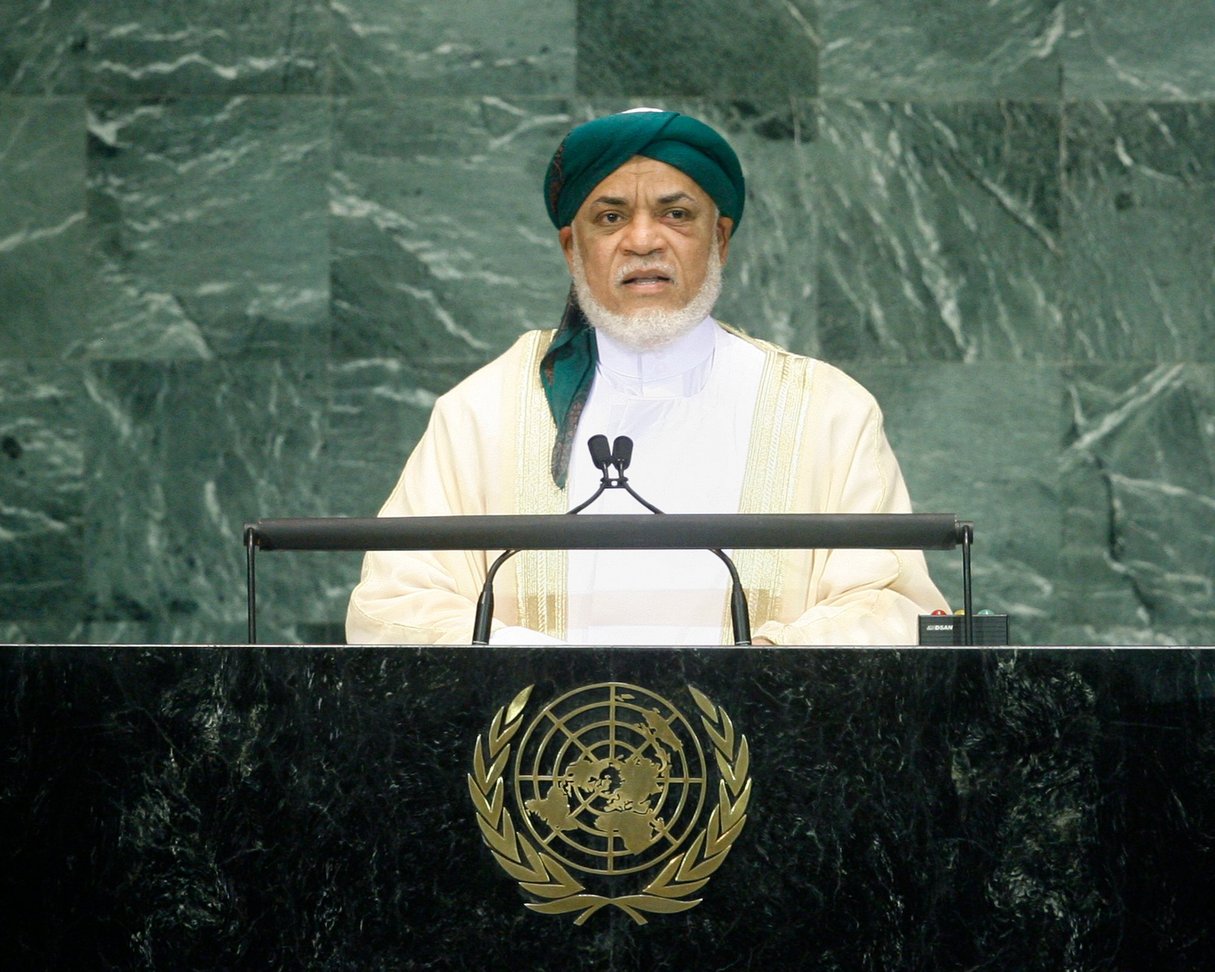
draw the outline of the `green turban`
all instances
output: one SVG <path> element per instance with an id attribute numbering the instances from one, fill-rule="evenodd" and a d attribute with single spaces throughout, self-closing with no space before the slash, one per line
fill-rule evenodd
<path id="1" fill-rule="evenodd" d="M 721 215 L 733 220 L 732 234 L 742 217 L 746 189 L 738 157 L 723 137 L 706 124 L 677 112 L 642 110 L 609 115 L 583 124 L 568 132 L 550 162 L 544 179 L 547 214 L 558 229 L 569 225 L 583 202 L 600 182 L 636 155 L 670 164 L 694 180 L 715 203 Z M 571 290 L 563 319 L 541 364 L 540 377 L 557 430 L 551 457 L 551 473 L 555 483 L 564 488 L 579 418 L 593 382 L 597 359 L 596 337 Z"/>
<path id="2" fill-rule="evenodd" d="M 730 218 L 737 230 L 745 203 L 745 183 L 738 158 L 726 140 L 709 126 L 689 116 L 669 111 L 636 110 L 605 116 L 580 125 L 566 135 L 549 164 L 545 177 L 545 198 L 549 217 L 558 229 L 570 224 L 583 201 L 601 181 L 636 155 L 667 163 L 693 179 L 713 200 L 721 214 Z"/>

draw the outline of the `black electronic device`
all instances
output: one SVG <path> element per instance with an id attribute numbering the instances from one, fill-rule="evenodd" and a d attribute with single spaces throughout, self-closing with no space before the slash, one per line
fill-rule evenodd
<path id="1" fill-rule="evenodd" d="M 919 646 L 960 646 L 965 644 L 964 614 L 948 615 L 920 615 L 919 620 Z M 1005 614 L 980 614 L 973 617 L 974 645 L 1001 646 L 1009 644 L 1009 616 Z"/>

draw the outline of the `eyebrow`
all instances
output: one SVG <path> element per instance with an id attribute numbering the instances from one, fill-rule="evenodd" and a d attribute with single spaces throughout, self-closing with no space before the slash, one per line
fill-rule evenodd
<path id="1" fill-rule="evenodd" d="M 657 198 L 660 205 L 668 205 L 675 202 L 684 200 L 694 202 L 694 198 L 687 192 L 680 190 Z M 592 201 L 592 205 L 603 205 L 621 207 L 629 205 L 629 201 L 623 197 L 599 196 Z"/>

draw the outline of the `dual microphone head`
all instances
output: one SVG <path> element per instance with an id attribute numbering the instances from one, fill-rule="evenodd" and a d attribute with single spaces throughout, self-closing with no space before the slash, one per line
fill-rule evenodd
<path id="1" fill-rule="evenodd" d="M 619 488 L 624 490 L 640 504 L 653 513 L 659 514 L 663 512 L 638 494 L 629 483 L 624 473 L 630 464 L 633 452 L 633 440 L 627 436 L 618 436 L 609 450 L 607 437 L 601 433 L 590 437 L 587 444 L 594 464 L 601 472 L 601 480 L 595 492 L 589 499 L 568 512 L 578 513 L 585 509 L 601 496 L 606 490 Z M 614 467 L 616 474 L 614 478 L 611 471 Z"/>
<path id="2" fill-rule="evenodd" d="M 630 463 L 633 450 L 633 441 L 628 436 L 618 436 L 609 448 L 607 436 L 597 433 L 588 440 L 588 446 L 594 465 L 601 471 L 604 484 L 607 485 L 610 481 L 609 467 L 615 467 L 619 483 L 627 482 L 623 473 Z"/>

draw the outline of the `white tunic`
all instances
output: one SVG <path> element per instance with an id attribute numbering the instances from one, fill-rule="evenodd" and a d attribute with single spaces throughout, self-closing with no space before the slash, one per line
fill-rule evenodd
<path id="1" fill-rule="evenodd" d="M 634 440 L 632 465 L 625 471 L 631 486 L 650 503 L 670 513 L 738 512 L 753 416 L 764 360 L 763 352 L 724 330 L 709 318 L 667 348 L 645 353 L 631 351 L 605 335 L 598 333 L 599 361 L 595 382 L 578 426 L 578 444 L 601 432 L 612 442 L 621 434 Z M 569 552 L 569 641 L 588 644 L 719 644 L 729 576 L 725 564 L 708 551 L 583 550 Z M 575 447 L 570 469 L 571 506 L 591 495 L 601 479 L 586 450 Z M 584 514 L 625 513 L 653 516 L 622 489 L 607 490 Z"/>
<path id="2" fill-rule="evenodd" d="M 568 491 L 558 488 L 548 472 L 556 430 L 540 380 L 540 363 L 554 332 L 527 332 L 506 352 L 438 399 L 426 433 L 418 443 L 381 513 L 388 517 L 562 512 L 589 496 L 599 478 L 584 446 L 590 434 L 628 434 L 636 440 L 630 479 L 643 496 L 670 512 L 714 510 L 747 512 L 902 513 L 912 509 L 902 477 L 883 431 L 880 407 L 861 386 L 834 367 L 707 324 L 674 348 L 642 360 L 601 338 L 601 366 L 581 424 Z M 725 619 L 725 568 L 709 553 L 678 554 L 673 568 L 640 551 L 570 557 L 563 551 L 535 550 L 522 553 L 497 578 L 493 641 L 540 643 L 558 638 L 593 642 L 718 643 L 727 632 L 713 627 Z M 739 550 L 733 555 L 748 596 L 754 635 L 777 644 L 913 644 L 917 616 L 946 606 L 917 550 Z M 468 643 L 476 599 L 497 551 L 370 551 L 350 602 L 346 635 L 352 643 Z M 613 490 L 608 504 L 595 510 L 633 509 L 631 500 Z"/>

